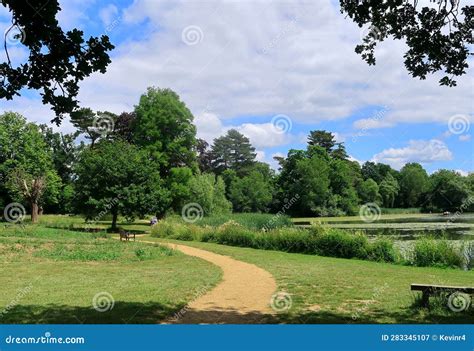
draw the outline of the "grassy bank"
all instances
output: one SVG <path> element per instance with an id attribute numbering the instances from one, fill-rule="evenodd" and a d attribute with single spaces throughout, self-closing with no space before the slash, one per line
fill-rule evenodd
<path id="1" fill-rule="evenodd" d="M 324 257 L 275 251 L 269 251 L 227 246 L 212 243 L 194 242 L 186 242 L 183 244 L 225 255 L 254 264 L 267 270 L 276 278 L 280 290 L 290 294 L 292 303 L 290 309 L 277 315 L 278 321 L 290 323 L 474 323 L 474 310 L 461 313 L 451 312 L 445 307 L 430 310 L 413 306 L 416 295 L 410 291 L 410 283 L 440 284 L 464 286 L 473 284 L 474 272 L 434 268 L 409 267 L 384 263 Z M 161 241 L 183 243 L 175 240 L 154 238 L 147 235 L 140 240 Z"/>
<path id="2" fill-rule="evenodd" d="M 114 239 L 109 239 L 87 233 L 36 226 L 9 226 L 0 228 L 0 261 L 2 265 L 2 275 L 0 287 L 0 323 L 158 323 L 182 308 L 199 293 L 212 288 L 221 278 L 221 271 L 216 267 L 202 260 L 187 256 L 162 246 L 155 246 L 139 243 L 121 243 Z M 98 305 L 107 309 L 103 313 L 93 308 L 95 298 Z"/>

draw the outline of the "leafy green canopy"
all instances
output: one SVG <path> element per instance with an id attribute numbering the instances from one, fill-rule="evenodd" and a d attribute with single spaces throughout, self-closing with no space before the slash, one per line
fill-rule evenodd
<path id="1" fill-rule="evenodd" d="M 58 24 L 56 17 L 60 9 L 58 0 L 39 0 L 31 1 L 1 0 L 0 4 L 9 9 L 12 15 L 12 27 L 5 32 L 5 37 L 13 41 L 20 41 L 29 51 L 28 60 L 15 68 L 10 59 L 7 40 L 5 46 L 7 61 L 0 64 L 0 99 L 6 99 L 10 100 L 24 88 L 41 90 L 43 104 L 50 104 L 57 116 L 52 121 L 59 125 L 64 114 L 69 113 L 78 107 L 77 97 L 79 90 L 79 82 L 95 72 L 105 73 L 107 65 L 111 62 L 108 54 L 114 47 L 107 36 L 83 38 L 84 34 L 81 30 L 74 29 L 65 33 Z"/>
<path id="2" fill-rule="evenodd" d="M 170 203 L 170 195 L 161 178 L 157 164 L 149 161 L 148 154 L 135 146 L 122 141 L 103 141 L 99 142 L 94 148 L 87 148 L 80 155 L 75 171 L 77 179 L 75 183 L 76 193 L 76 205 L 78 211 L 84 214 L 90 219 L 97 219 L 106 214 L 111 213 L 113 217 L 112 227 L 115 228 L 118 214 L 131 218 L 137 216 L 141 217 L 147 214 L 160 214 L 165 212 Z"/>
<path id="3" fill-rule="evenodd" d="M 374 52 L 377 44 L 390 36 L 396 39 L 404 39 L 408 47 L 407 51 L 404 56 L 406 68 L 413 77 L 425 79 L 427 75 L 442 71 L 446 74 L 440 81 L 440 85 L 455 86 L 456 82 L 453 77 L 465 74 L 474 41 L 472 33 L 474 25 L 474 7 L 471 3 L 460 8 L 461 1 L 455 0 L 430 0 L 430 7 L 427 3 L 423 4 L 417 0 L 366 0 L 362 1 L 346 0 L 340 0 L 341 12 L 348 15 L 358 26 L 371 25 L 361 44 L 357 45 L 355 50 L 370 66 L 376 63 Z"/>

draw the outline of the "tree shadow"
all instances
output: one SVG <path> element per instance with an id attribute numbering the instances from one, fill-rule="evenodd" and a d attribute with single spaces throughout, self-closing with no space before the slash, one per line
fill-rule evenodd
<path id="1" fill-rule="evenodd" d="M 294 313 L 292 311 L 269 314 L 254 312 L 244 313 L 234 310 L 198 310 L 188 309 L 185 304 L 163 304 L 151 302 L 143 303 L 116 301 L 112 309 L 107 309 L 105 305 L 103 313 L 90 306 L 86 307 L 51 304 L 42 306 L 36 305 L 20 305 L 14 306 L 0 315 L 0 323 L 25 324 L 155 324 L 159 323 L 172 324 L 369 324 L 380 323 L 385 320 L 400 324 L 474 324 L 474 316 L 472 311 L 445 315 L 424 309 L 416 309 L 409 307 L 397 312 L 388 312 L 382 309 L 371 310 L 370 315 L 361 313 L 353 315 L 325 310 L 316 312 Z"/>

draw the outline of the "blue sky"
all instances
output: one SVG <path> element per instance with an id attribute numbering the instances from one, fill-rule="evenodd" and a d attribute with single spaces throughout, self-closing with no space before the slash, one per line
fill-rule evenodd
<path id="1" fill-rule="evenodd" d="M 456 89 L 438 86 L 439 74 L 420 81 L 410 77 L 403 64 L 404 42 L 385 40 L 376 51 L 377 65 L 370 67 L 353 51 L 367 29 L 360 28 L 340 14 L 337 2 L 331 1 L 248 1 L 167 1 L 145 0 L 125 1 L 63 0 L 59 21 L 65 29 L 79 27 L 88 35 L 107 34 L 116 46 L 107 74 L 95 74 L 81 84 L 80 100 L 82 105 L 118 113 L 131 110 L 148 86 L 170 88 L 176 91 L 194 114 L 199 136 L 210 141 L 234 127 L 249 137 L 257 149 L 259 159 L 272 163 L 273 155 L 285 155 L 290 148 L 304 148 L 306 136 L 310 130 L 325 129 L 335 133 L 338 140 L 344 142 L 351 157 L 362 162 L 369 160 L 387 163 L 398 169 L 408 162 L 420 162 L 431 172 L 441 168 L 455 169 L 465 174 L 474 168 L 472 134 L 474 85 L 472 70 L 459 80 Z M 0 111 L 13 110 L 22 113 L 31 121 L 46 122 L 53 118 L 48 106 L 42 106 L 37 92 L 24 92 L 23 96 L 11 102 L 1 102 Z M 15 62 L 20 62 L 26 55 L 20 43 L 8 48 Z M 7 12 L 0 9 L 0 27 L 8 29 L 10 20 Z M 273 123 L 276 115 L 284 123 L 283 130 Z M 72 129 L 66 121 L 60 128 L 66 132 Z"/>

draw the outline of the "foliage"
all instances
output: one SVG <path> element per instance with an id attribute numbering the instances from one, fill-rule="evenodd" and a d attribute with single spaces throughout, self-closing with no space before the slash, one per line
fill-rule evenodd
<path id="1" fill-rule="evenodd" d="M 429 179 L 427 174 L 420 164 L 416 163 L 408 163 L 401 169 L 399 182 L 400 186 L 400 200 L 402 204 L 406 207 L 416 207 L 421 204 L 422 200 L 422 194 L 428 190 L 429 183 Z"/>
<path id="2" fill-rule="evenodd" d="M 186 202 L 198 203 L 202 207 L 204 216 L 210 216 L 216 214 L 225 214 L 230 212 L 232 207 L 231 203 L 225 198 L 225 186 L 221 177 L 217 177 L 213 174 L 198 174 L 191 178 L 188 184 L 189 186 L 189 197 Z"/>
<path id="3" fill-rule="evenodd" d="M 229 200 L 232 202 L 234 211 L 241 212 L 267 212 L 272 201 L 273 187 L 269 180 L 264 178 L 266 177 L 256 169 L 247 175 L 241 178 L 235 177 L 232 181 L 229 188 Z"/>
<path id="4" fill-rule="evenodd" d="M 254 163 L 256 155 L 255 153 L 255 149 L 250 143 L 249 139 L 234 129 L 230 129 L 226 135 L 215 139 L 210 152 L 211 158 L 211 165 L 212 169 L 217 175 L 229 169 L 234 171 L 239 175 L 241 175 L 243 169 L 250 166 Z"/>
<path id="5" fill-rule="evenodd" d="M 232 219 L 216 227 L 208 226 L 199 227 L 175 222 L 168 219 L 160 222 L 152 228 L 152 236 L 170 238 L 178 240 L 212 242 L 225 245 L 245 247 L 268 250 L 275 250 L 288 252 L 312 254 L 324 256 L 344 258 L 353 258 L 389 262 L 396 262 L 399 256 L 391 242 L 387 240 L 380 240 L 370 243 L 365 235 L 357 233 L 353 234 L 339 229 L 316 227 L 309 230 L 286 227 L 275 228 L 267 232 L 254 230 L 248 225 L 241 225 Z"/>
<path id="6" fill-rule="evenodd" d="M 390 36 L 398 40 L 404 39 L 408 47 L 407 51 L 404 55 L 406 68 L 413 77 L 425 79 L 427 75 L 442 71 L 446 74 L 440 81 L 440 85 L 455 86 L 456 82 L 453 77 L 465 74 L 470 53 L 470 46 L 474 43 L 472 33 L 472 23 L 474 16 L 474 6 L 466 5 L 459 10 L 459 1 L 442 0 L 419 5 L 417 1 L 402 1 L 398 0 L 380 1 L 362 1 L 340 0 L 341 12 L 347 15 L 360 27 L 370 25 L 369 29 L 361 44 L 357 45 L 355 50 L 370 65 L 376 64 L 374 52 L 377 44 Z"/>
<path id="7" fill-rule="evenodd" d="M 164 187 L 155 163 L 149 161 L 146 153 L 134 146 L 122 141 L 102 141 L 93 148 L 86 149 L 81 154 L 75 170 L 77 176 L 76 185 L 76 210 L 90 218 L 100 218 L 106 214 L 111 213 L 113 217 L 112 228 L 116 230 L 116 222 L 119 214 L 129 217 L 140 216 L 149 213 L 163 214 L 169 204 L 169 192 Z"/>
<path id="8" fill-rule="evenodd" d="M 234 214 L 218 215 L 214 215 L 207 217 L 205 217 L 194 223 L 199 226 L 206 226 L 217 227 L 230 221 L 237 223 L 242 226 L 250 229 L 261 230 L 266 230 L 284 227 L 292 227 L 293 223 L 289 217 L 285 215 L 278 215 L 258 213 L 232 213 Z"/>
<path id="9" fill-rule="evenodd" d="M 418 266 L 427 267 L 425 266 L 446 267 L 458 267 L 462 268 L 464 262 L 462 253 L 446 240 L 439 240 L 427 237 L 423 237 L 416 241 L 413 251 L 412 264 Z"/>
<path id="10" fill-rule="evenodd" d="M 86 77 L 95 72 L 105 73 L 107 65 L 111 62 L 108 53 L 114 48 L 106 35 L 99 37 L 91 37 L 85 41 L 83 31 L 75 28 L 67 32 L 63 31 L 56 18 L 60 8 L 58 0 L 38 0 L 33 2 L 9 0 L 1 0 L 1 4 L 12 13 L 12 25 L 5 33 L 5 37 L 11 35 L 25 46 L 29 53 L 27 61 L 15 68 L 12 64 L 8 51 L 7 42 L 5 45 L 7 62 L 0 63 L 0 71 L 4 78 L 0 80 L 0 99 L 11 99 L 25 88 L 41 90 L 42 99 L 44 104 L 50 104 L 57 116 L 52 120 L 59 125 L 65 113 L 69 113 L 78 107 L 77 97 L 79 90 L 79 83 Z"/>
<path id="11" fill-rule="evenodd" d="M 61 181 L 55 170 L 51 153 L 37 125 L 27 122 L 25 118 L 17 113 L 8 112 L 0 115 L 0 178 L 5 179 L 4 187 L 0 191 L 4 193 L 8 192 L 11 198 L 18 201 L 27 202 L 31 209 L 32 221 L 37 221 L 39 207 L 45 203 L 57 203 L 59 190 L 61 186 Z"/>
<path id="12" fill-rule="evenodd" d="M 133 143 L 147 151 L 151 156 L 153 160 L 159 163 L 160 167 L 160 172 L 162 176 L 166 176 L 171 168 L 184 166 L 196 168 L 196 158 L 194 150 L 196 129 L 192 122 L 194 117 L 190 111 L 175 92 L 169 89 L 161 89 L 152 87 L 147 89 L 147 92 L 141 96 L 138 104 L 135 108 L 135 117 L 132 125 Z"/>

